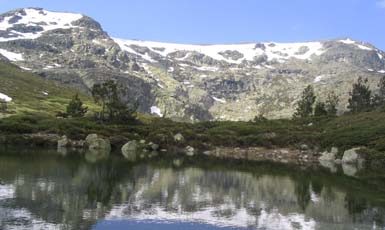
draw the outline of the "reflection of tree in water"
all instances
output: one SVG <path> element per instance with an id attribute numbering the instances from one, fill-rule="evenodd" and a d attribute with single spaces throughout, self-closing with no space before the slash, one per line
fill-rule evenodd
<path id="1" fill-rule="evenodd" d="M 16 186 L 16 199 L 8 201 L 8 205 L 17 208 L 26 208 L 36 216 L 50 223 L 65 223 L 71 229 L 87 229 L 99 219 L 105 217 L 117 205 L 125 204 L 125 208 L 120 215 L 130 217 L 146 212 L 150 213 L 154 208 L 159 207 L 167 213 L 196 213 L 209 207 L 213 207 L 212 215 L 217 218 L 228 219 L 234 217 L 241 209 L 245 209 L 248 215 L 257 218 L 261 215 L 262 209 L 268 212 L 276 209 L 284 216 L 293 213 L 302 213 L 307 216 L 322 221 L 333 221 L 338 214 L 338 219 L 349 222 L 354 213 L 355 221 L 372 223 L 373 219 L 379 223 L 383 223 L 385 209 L 366 204 L 366 200 L 356 194 L 349 194 L 349 187 L 336 189 L 336 182 L 325 184 L 330 179 L 331 175 L 312 176 L 311 172 L 294 169 L 282 169 L 259 166 L 249 170 L 238 170 L 222 168 L 210 169 L 193 168 L 193 167 L 177 169 L 167 166 L 147 164 L 132 165 L 124 163 L 119 159 L 110 159 L 99 163 L 89 164 L 78 159 L 49 157 L 45 156 L 23 160 L 17 157 L 0 159 L 0 180 Z M 19 168 L 22 161 L 23 167 Z"/>
<path id="2" fill-rule="evenodd" d="M 301 179 L 303 180 L 296 180 L 295 183 L 295 193 L 297 197 L 297 202 L 302 211 L 305 211 L 311 199 L 310 190 L 310 181 L 306 179 Z"/>
<path id="3" fill-rule="evenodd" d="M 124 173 L 125 171 L 116 169 L 115 163 L 108 161 L 102 163 L 88 164 L 79 160 L 61 159 L 43 156 L 45 157 L 29 157 L 25 160 L 15 157 L 0 160 L 0 180 L 7 181 L 16 184 L 16 198 L 9 202 L 8 207 L 24 208 L 43 220 L 50 223 L 63 223 L 69 226 L 69 229 L 88 229 L 97 219 L 102 217 L 105 212 L 111 208 L 110 200 L 116 184 L 119 178 L 125 177 L 118 173 Z M 130 170 L 130 167 L 126 167 L 126 171 Z"/>

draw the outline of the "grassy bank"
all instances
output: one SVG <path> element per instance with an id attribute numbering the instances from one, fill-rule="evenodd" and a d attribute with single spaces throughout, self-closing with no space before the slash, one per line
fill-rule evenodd
<path id="1" fill-rule="evenodd" d="M 364 146 L 377 152 L 385 152 L 385 112 L 370 112 L 353 115 L 346 115 L 335 118 L 314 118 L 294 120 L 271 120 L 256 122 L 238 122 L 224 121 L 202 122 L 193 124 L 176 122 L 166 119 L 156 118 L 140 115 L 136 121 L 118 124 L 112 123 L 101 123 L 94 120 L 90 117 L 76 119 L 72 118 L 63 119 L 46 114 L 22 114 L 10 116 L 0 120 L 0 129 L 3 134 L 47 133 L 53 133 L 61 135 L 66 135 L 74 139 L 81 139 L 91 133 L 97 133 L 106 136 L 120 136 L 130 139 L 145 139 L 159 144 L 166 147 L 174 144 L 174 134 L 181 133 L 186 141 L 183 145 L 190 145 L 202 149 L 208 149 L 215 146 L 242 147 L 261 146 L 270 148 L 277 147 L 298 147 L 305 144 L 313 148 L 321 150 L 337 147 L 342 151 L 353 147 Z"/>

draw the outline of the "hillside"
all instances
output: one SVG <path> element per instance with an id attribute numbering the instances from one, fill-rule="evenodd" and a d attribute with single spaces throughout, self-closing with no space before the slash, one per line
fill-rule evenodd
<path id="1" fill-rule="evenodd" d="M 20 69 L 20 68 L 4 61 L 0 61 L 0 93 L 9 97 L 11 100 L 7 105 L 7 114 L 0 114 L 0 116 L 5 116 L 19 114 L 26 114 L 35 113 L 53 115 L 60 111 L 65 111 L 65 108 L 72 96 L 79 91 L 56 84 L 52 81 L 44 79 L 28 71 Z M 83 94 L 80 96 L 86 103 L 91 108 L 95 107 L 90 97 Z"/>

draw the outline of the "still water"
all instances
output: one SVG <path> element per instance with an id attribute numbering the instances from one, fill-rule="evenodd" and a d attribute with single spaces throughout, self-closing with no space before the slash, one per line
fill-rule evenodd
<path id="1" fill-rule="evenodd" d="M 119 157 L 99 159 L 79 154 L 61 154 L 54 151 L 30 149 L 0 150 L 0 229 L 108 229 L 152 229 L 157 230 L 228 229 L 326 229 L 385 229 L 385 180 L 383 175 L 367 171 L 353 177 L 344 175 L 341 168 L 332 174 L 328 168 L 316 167 L 307 168 L 267 163 L 230 163 L 208 160 L 194 161 L 185 158 L 177 161 L 170 159 L 158 159 L 146 162 L 130 163 Z"/>

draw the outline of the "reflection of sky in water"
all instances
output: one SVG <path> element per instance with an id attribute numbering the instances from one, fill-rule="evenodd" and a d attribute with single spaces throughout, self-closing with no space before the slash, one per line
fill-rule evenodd
<path id="1" fill-rule="evenodd" d="M 222 229 L 226 230 L 239 229 L 283 230 L 300 229 L 306 230 L 319 229 L 372 229 L 375 221 L 379 227 L 385 219 L 384 208 L 364 200 L 348 186 L 357 179 L 346 181 L 338 175 L 328 173 L 314 178 L 307 172 L 278 171 L 274 172 L 256 167 L 256 171 L 241 171 L 233 169 L 206 169 L 190 167 L 177 169 L 170 166 L 156 166 L 142 164 L 133 166 L 120 161 L 91 164 L 79 161 L 68 161 L 39 159 L 28 161 L 14 159 L 7 161 L 0 158 L 0 229 L 131 229 L 205 229 Z M 338 182 L 323 184 L 332 179 Z M 370 187 L 362 191 L 371 191 Z M 344 187 L 338 184 L 344 182 Z M 358 186 L 366 186 L 362 183 Z"/>
<path id="2" fill-rule="evenodd" d="M 2 203 L 8 204 L 5 202 L 16 198 L 15 193 L 16 187 L 13 185 L 0 185 L 0 229 L 5 228 L 5 230 L 18 230 L 43 229 L 41 230 L 59 229 L 65 227 L 61 224 L 55 224 L 49 223 L 39 218 L 34 217 L 34 216 L 31 212 L 24 208 L 17 208 L 7 207 L 2 207 Z"/>
<path id="3" fill-rule="evenodd" d="M 207 226 L 214 226 L 233 229 L 243 228 L 247 229 L 253 226 L 258 228 L 269 229 L 292 229 L 294 224 L 304 230 L 314 229 L 316 225 L 315 221 L 312 218 L 308 219 L 302 214 L 293 213 L 286 216 L 279 213 L 277 209 L 267 212 L 260 207 L 261 211 L 259 216 L 252 215 L 244 208 L 238 208 L 233 205 L 225 205 L 209 207 L 204 208 L 201 210 L 190 213 L 189 212 L 177 211 L 178 212 L 167 211 L 163 208 L 158 206 L 149 210 L 140 211 L 134 215 L 130 215 L 125 212 L 132 204 L 128 205 L 123 205 L 115 207 L 106 215 L 105 219 L 107 223 L 119 222 L 126 219 L 139 222 L 142 220 L 150 220 L 159 223 L 173 223 L 177 225 L 185 225 L 182 223 L 199 223 L 199 229 L 206 229 Z M 217 212 L 221 210 L 228 211 L 232 211 L 231 215 L 225 216 L 219 216 Z"/>
<path id="4" fill-rule="evenodd" d="M 106 220 L 100 222 L 93 227 L 93 230 L 124 230 L 129 229 L 152 230 L 217 230 L 215 229 L 224 230 L 242 230 L 255 229 L 253 228 L 225 227 L 200 223 L 192 222 L 163 221 L 145 220 L 139 220 L 141 221 L 133 220 L 120 220 L 110 221 Z"/>

